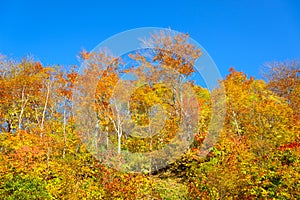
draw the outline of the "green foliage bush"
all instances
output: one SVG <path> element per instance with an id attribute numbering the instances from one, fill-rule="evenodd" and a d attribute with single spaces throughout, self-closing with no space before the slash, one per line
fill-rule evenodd
<path id="1" fill-rule="evenodd" d="M 6 178 L 7 179 L 0 181 L 4 183 L 3 184 L 0 189 L 0 197 L 1 199 L 10 200 L 20 199 L 24 200 L 39 199 L 52 199 L 52 195 L 48 193 L 46 189 L 46 181 L 41 180 L 37 177 L 31 177 L 19 175 L 11 175 Z"/>

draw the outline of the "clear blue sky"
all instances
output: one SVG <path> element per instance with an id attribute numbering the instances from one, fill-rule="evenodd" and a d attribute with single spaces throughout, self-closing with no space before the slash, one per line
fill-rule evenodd
<path id="1" fill-rule="evenodd" d="M 174 30 L 188 33 L 205 48 L 214 60 L 223 75 L 227 75 L 229 67 L 234 67 L 245 72 L 250 75 L 259 76 L 259 69 L 265 62 L 277 60 L 300 59 L 300 1 L 294 0 L 198 0 L 166 1 L 162 0 L 140 1 L 94 1 L 90 0 L 80 1 L 58 0 L 44 1 L 32 1 L 0 0 L 0 16 L 1 20 L 0 29 L 0 52 L 10 57 L 19 58 L 26 55 L 32 54 L 44 64 L 80 65 L 77 59 L 78 53 L 84 48 L 89 51 L 93 49 L 100 42 L 113 35 L 126 30 L 141 27 L 169 27 Z"/>

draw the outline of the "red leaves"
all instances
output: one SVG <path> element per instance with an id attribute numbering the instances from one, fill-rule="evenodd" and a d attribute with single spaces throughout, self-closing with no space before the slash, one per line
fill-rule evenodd
<path id="1" fill-rule="evenodd" d="M 35 62 L 37 63 L 34 63 L 33 67 L 35 71 L 40 71 L 44 68 L 40 62 Z"/>
<path id="2" fill-rule="evenodd" d="M 63 88 L 59 88 L 55 91 L 62 96 L 66 97 L 67 99 L 71 99 L 72 93 L 72 91 L 68 89 Z"/>
<path id="3" fill-rule="evenodd" d="M 286 150 L 287 149 L 295 149 L 300 147 L 300 142 L 294 142 L 290 143 L 280 146 L 279 150 L 282 151 Z"/>
<path id="4" fill-rule="evenodd" d="M 72 85 L 75 84 L 78 76 L 78 73 L 76 72 L 71 72 L 67 74 L 67 77 L 69 81 Z"/>

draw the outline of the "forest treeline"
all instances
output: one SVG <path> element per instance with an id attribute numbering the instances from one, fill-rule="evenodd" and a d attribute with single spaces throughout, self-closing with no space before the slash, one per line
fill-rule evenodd
<path id="1" fill-rule="evenodd" d="M 203 86 L 197 85 L 190 77 L 195 72 L 194 63 L 202 55 L 201 50 L 189 43 L 189 36 L 184 34 L 174 36 L 159 34 L 151 37 L 148 41 L 154 48 L 148 52 L 135 51 L 128 55 L 132 65 L 124 68 L 124 61 L 104 51 L 96 53 L 81 52 L 80 56 L 85 68 L 79 72 L 78 67 L 43 66 L 40 62 L 31 59 L 13 60 L 2 55 L 0 59 L 0 199 L 258 199 L 300 199 L 300 144 L 299 140 L 300 128 L 300 63 L 296 61 L 276 62 L 267 64 L 264 70 L 264 80 L 251 77 L 232 68 L 223 80 L 219 80 L 220 87 L 211 92 Z M 154 166 L 150 164 L 136 165 L 137 157 L 123 158 L 123 151 L 144 153 L 164 148 L 171 143 L 174 148 L 180 147 L 190 141 L 189 148 L 172 163 L 167 160 L 168 152 L 157 154 L 152 161 L 159 165 L 161 161 L 168 165 Z M 208 155 L 202 156 L 204 139 L 215 129 L 210 127 L 213 103 L 225 108 L 220 110 L 220 116 L 224 116 L 217 142 L 212 148 L 205 149 Z M 86 110 L 77 108 L 89 107 L 95 114 L 94 119 Z M 129 93 L 123 88 L 130 88 L 138 84 L 138 88 Z M 133 129 L 131 122 L 145 128 Z M 221 89 L 224 90 L 225 99 L 218 99 L 222 94 Z M 107 160 L 114 163 L 112 168 L 107 164 Z M 129 74 L 129 79 L 121 78 Z M 196 129 L 189 128 L 194 123 Z M 186 125 L 186 129 L 182 129 L 182 124 Z M 106 157 L 114 158 L 113 162 Z M 91 87 L 96 80 L 95 87 Z M 196 119 L 196 122 L 187 120 Z"/>

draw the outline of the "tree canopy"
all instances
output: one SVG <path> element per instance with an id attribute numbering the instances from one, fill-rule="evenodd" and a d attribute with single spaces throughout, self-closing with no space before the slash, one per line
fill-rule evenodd
<path id="1" fill-rule="evenodd" d="M 257 79 L 231 68 L 228 75 L 219 83 L 225 88 L 226 103 L 221 104 L 220 87 L 210 92 L 205 86 L 197 85 L 190 77 L 195 72 L 194 63 L 202 55 L 202 51 L 188 42 L 189 35 L 184 34 L 173 36 L 162 34 L 157 34 L 144 41 L 153 46 L 152 50 L 131 52 L 126 58 L 131 60 L 132 65 L 125 67 L 124 58 L 118 58 L 107 52 L 81 52 L 80 56 L 86 67 L 80 72 L 77 67 L 45 66 L 40 62 L 29 59 L 19 61 L 0 56 L 0 199 L 258 199 L 300 199 L 300 145 L 299 141 L 300 127 L 299 119 L 300 89 L 300 66 L 298 61 L 280 62 L 268 64 L 264 73 L 266 80 Z M 206 148 L 207 156 L 202 156 L 204 139 L 213 129 L 209 128 L 214 102 L 219 106 L 226 106 L 223 126 L 216 144 L 211 148 Z"/>

